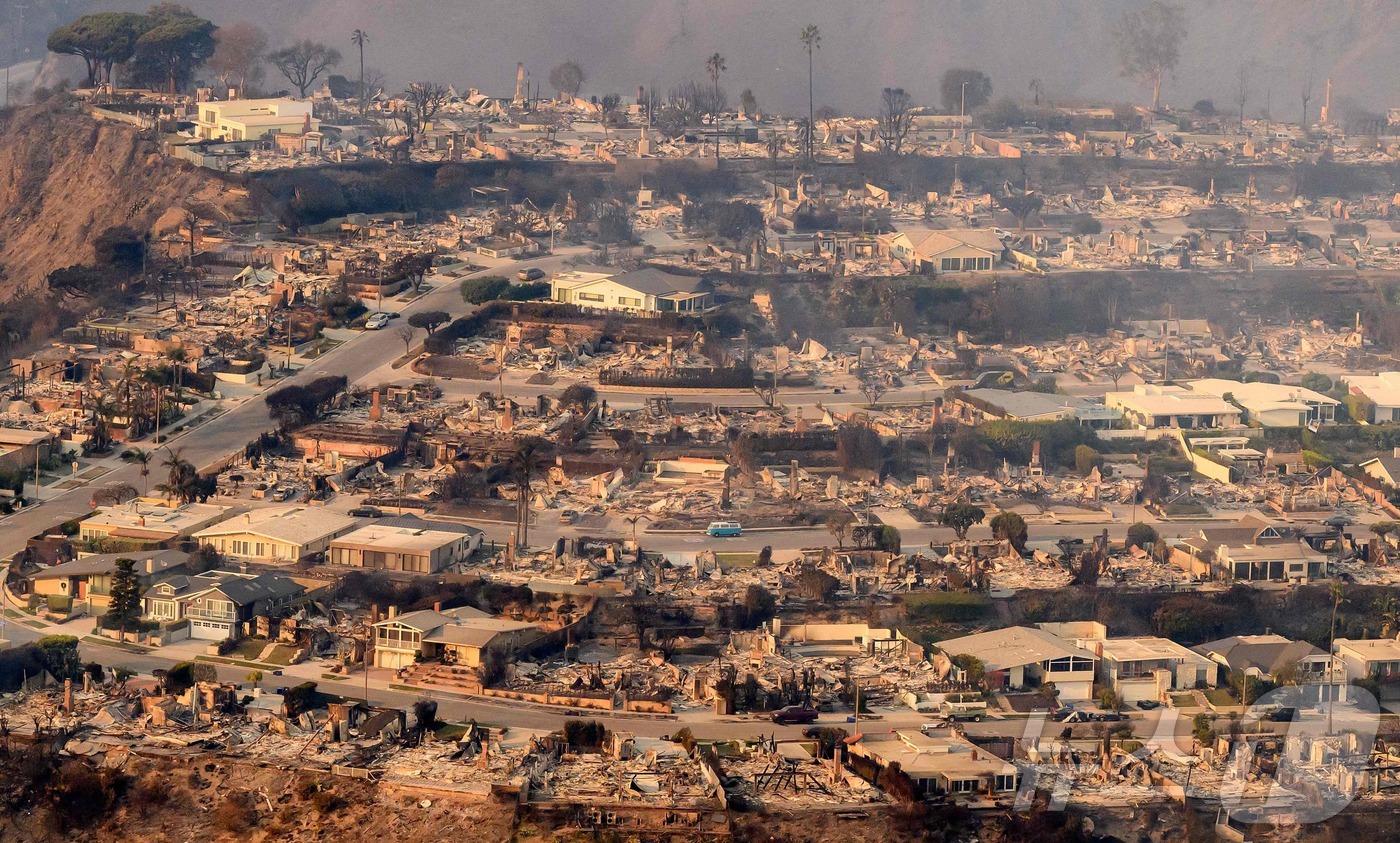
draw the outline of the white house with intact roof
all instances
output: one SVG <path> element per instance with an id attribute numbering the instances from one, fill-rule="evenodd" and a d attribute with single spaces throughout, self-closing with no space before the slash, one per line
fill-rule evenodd
<path id="1" fill-rule="evenodd" d="M 1344 378 L 1346 388 L 1350 394 L 1362 396 L 1373 404 L 1370 418 L 1365 420 L 1374 423 L 1379 423 L 1400 421 L 1400 372 L 1380 372 L 1374 376 L 1348 376 Z"/>
<path id="2" fill-rule="evenodd" d="M 714 306 L 713 294 L 704 278 L 675 275 L 651 267 L 620 274 L 604 271 L 575 270 L 556 274 L 551 282 L 551 299 L 592 309 L 630 311 L 650 314 L 663 313 L 696 313 L 705 311 Z"/>
<path id="3" fill-rule="evenodd" d="M 254 510 L 199 531 L 192 537 L 201 544 L 212 547 L 223 555 L 241 560 L 257 562 L 295 562 L 311 554 L 326 552 L 332 540 L 351 531 L 360 523 L 358 519 L 318 507 L 288 506 Z"/>
<path id="4" fill-rule="evenodd" d="M 1242 412 L 1239 408 L 1217 396 L 1202 394 L 1181 386 L 1156 384 L 1136 385 L 1131 392 L 1110 392 L 1105 395 L 1105 406 L 1121 411 L 1124 417 L 1140 429 L 1176 428 L 1191 429 L 1232 427 L 1240 424 Z"/>

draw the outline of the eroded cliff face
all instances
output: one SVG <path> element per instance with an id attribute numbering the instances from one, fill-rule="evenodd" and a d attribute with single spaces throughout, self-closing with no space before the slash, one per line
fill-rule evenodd
<path id="1" fill-rule="evenodd" d="M 110 226 L 127 225 L 138 231 L 150 231 L 168 213 L 192 201 L 216 207 L 234 217 L 246 194 L 230 186 L 215 174 L 160 155 L 154 141 L 129 125 L 92 120 L 72 106 L 52 103 L 17 110 L 0 123 L 0 302 L 42 287 L 45 276 L 54 269 L 93 260 L 93 240 Z"/>

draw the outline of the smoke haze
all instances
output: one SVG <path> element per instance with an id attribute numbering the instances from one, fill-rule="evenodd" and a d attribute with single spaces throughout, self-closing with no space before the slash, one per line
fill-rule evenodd
<path id="1" fill-rule="evenodd" d="M 808 22 L 820 26 L 824 40 L 817 58 L 816 100 L 850 112 L 874 113 L 880 87 L 903 86 L 921 103 L 936 103 L 938 76 L 949 66 L 975 66 L 992 76 L 997 96 L 1026 97 L 1029 80 L 1040 77 L 1050 98 L 1144 99 L 1144 90 L 1119 77 L 1107 31 L 1121 10 L 1146 0 L 764 0 L 514 0 L 508 3 L 473 0 L 185 0 L 188 7 L 222 25 L 243 17 L 268 30 L 274 43 L 308 36 L 337 46 L 347 58 L 340 72 L 354 75 L 350 30 L 361 27 L 371 34 L 366 63 L 385 72 L 396 89 L 412 79 L 431 79 L 500 95 L 513 92 L 515 63 L 522 61 L 546 94 L 548 69 L 566 58 L 576 58 L 590 75 L 584 94 L 618 93 L 630 100 L 639 85 L 655 85 L 663 91 L 684 78 L 703 78 L 705 57 L 718 50 L 728 58 L 723 83 L 732 95 L 749 86 L 767 110 L 806 110 L 806 59 L 795 35 Z M 1182 106 L 1210 97 L 1225 111 L 1234 99 L 1240 64 L 1251 62 L 1249 112 L 1258 113 L 1270 99 L 1275 117 L 1297 120 L 1300 92 L 1310 62 L 1315 69 L 1314 114 L 1327 76 L 1333 76 L 1336 94 L 1378 108 L 1391 104 L 1397 81 L 1393 57 L 1400 46 L 1400 2 L 1389 0 L 1183 0 L 1190 29 L 1177 76 L 1165 85 L 1164 101 Z M 147 3 L 98 1 L 90 9 L 139 9 Z M 57 0 L 76 13 L 88 10 L 81 1 Z"/>

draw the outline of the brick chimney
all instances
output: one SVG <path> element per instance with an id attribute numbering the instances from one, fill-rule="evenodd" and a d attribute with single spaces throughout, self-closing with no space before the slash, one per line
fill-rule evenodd
<path id="1" fill-rule="evenodd" d="M 369 416 L 372 422 L 380 421 L 382 416 L 381 399 L 381 394 L 377 389 L 372 392 L 372 401 Z"/>

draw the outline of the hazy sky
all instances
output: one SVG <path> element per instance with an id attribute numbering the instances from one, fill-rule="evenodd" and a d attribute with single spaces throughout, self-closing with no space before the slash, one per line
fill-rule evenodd
<path id="1" fill-rule="evenodd" d="M 1144 5 L 1144 0 L 620 0 L 187 0 L 186 4 L 220 24 L 242 17 L 265 27 L 276 41 L 310 36 L 337 45 L 347 57 L 341 71 L 353 76 L 349 31 L 361 26 L 372 35 L 366 63 L 387 72 L 393 85 L 426 78 L 503 95 L 513 90 L 515 62 L 522 61 L 546 90 L 549 67 L 575 57 L 591 75 L 584 94 L 619 93 L 630 100 L 640 83 L 665 89 L 686 77 L 704 77 L 704 59 L 716 50 L 726 55 L 729 69 L 723 80 L 733 99 L 748 86 L 768 108 L 806 110 L 806 58 L 795 35 L 807 23 L 816 23 L 824 34 L 817 60 L 817 103 L 873 113 L 881 86 L 903 86 L 920 102 L 935 102 L 938 76 L 949 66 L 972 65 L 992 76 L 996 95 L 1025 96 L 1030 79 L 1041 77 L 1050 97 L 1145 98 L 1144 91 L 1118 76 L 1107 32 L 1112 20 L 1126 7 Z M 1254 113 L 1270 96 L 1275 115 L 1296 120 L 1302 79 L 1311 61 L 1318 81 L 1313 113 L 1321 101 L 1322 78 L 1334 74 L 1339 92 L 1381 107 L 1395 97 L 1397 74 L 1393 58 L 1400 43 L 1400 0 L 1179 0 L 1186 8 L 1190 32 L 1178 76 L 1164 87 L 1164 101 L 1185 105 L 1207 96 L 1229 109 L 1241 63 L 1252 62 L 1249 111 Z M 99 8 L 140 8 L 147 4 L 96 0 Z"/>

